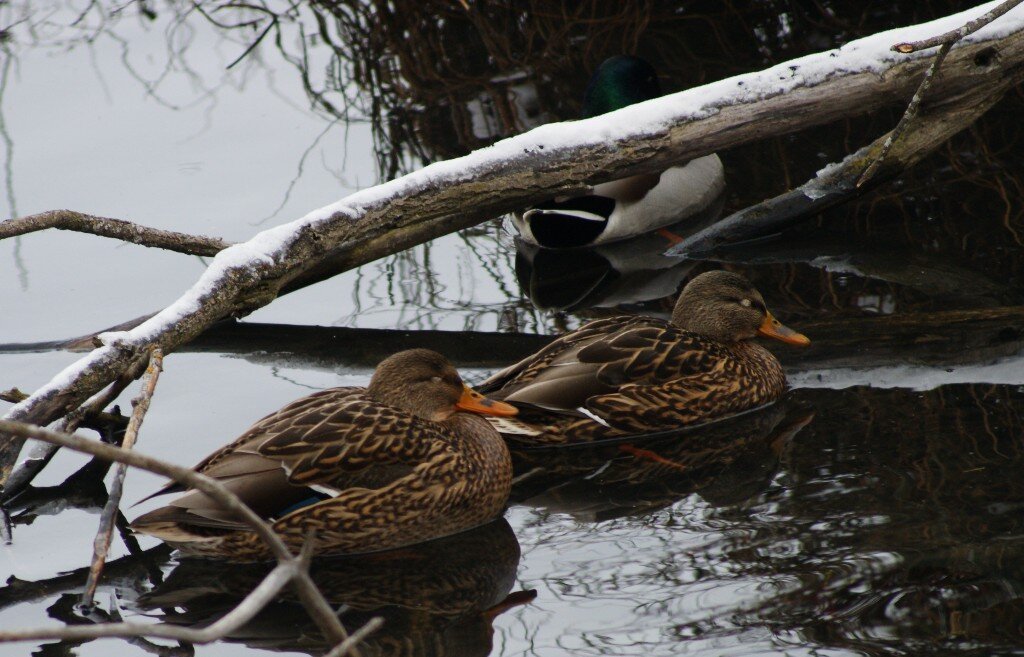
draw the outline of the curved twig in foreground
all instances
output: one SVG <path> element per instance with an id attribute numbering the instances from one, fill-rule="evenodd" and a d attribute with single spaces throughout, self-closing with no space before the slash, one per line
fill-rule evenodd
<path id="1" fill-rule="evenodd" d="M 0 431 L 27 439 L 34 439 L 54 444 L 115 462 L 122 463 L 161 475 L 205 494 L 250 526 L 281 564 L 301 562 L 301 558 L 294 557 L 283 541 L 276 535 L 271 527 L 236 496 L 216 480 L 183 467 L 171 464 L 155 458 L 72 434 L 64 434 L 20 422 L 0 420 Z M 326 638 L 335 643 L 344 642 L 349 636 L 304 567 L 293 570 L 292 581 L 303 605 Z M 37 638 L 33 636 L 23 636 L 16 633 L 0 633 L 0 641 L 6 636 L 14 637 L 7 640 L 21 640 Z"/>

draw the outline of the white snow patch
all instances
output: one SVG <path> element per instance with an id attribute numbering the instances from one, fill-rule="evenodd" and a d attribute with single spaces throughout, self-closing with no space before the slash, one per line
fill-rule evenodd
<path id="1" fill-rule="evenodd" d="M 818 388 L 839 389 L 857 386 L 865 386 L 879 388 L 902 388 L 924 391 L 951 384 L 974 383 L 1009 385 L 1024 385 L 1024 355 L 1019 355 L 982 364 L 938 366 L 914 365 L 903 365 L 869 368 L 836 368 L 793 373 L 787 375 L 790 385 L 795 388 Z"/>

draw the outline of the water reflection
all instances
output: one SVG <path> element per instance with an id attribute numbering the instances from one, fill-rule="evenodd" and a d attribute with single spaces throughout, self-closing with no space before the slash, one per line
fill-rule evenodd
<path id="1" fill-rule="evenodd" d="M 785 399 L 778 403 L 668 437 L 636 440 L 592 447 L 546 449 L 513 449 L 515 468 L 519 479 L 511 498 L 521 504 L 542 508 L 548 512 L 567 513 L 581 521 L 599 521 L 622 516 L 641 516 L 670 505 L 698 490 L 701 495 L 725 498 L 731 494 L 745 499 L 761 491 L 770 481 L 780 454 L 814 415 L 809 409 Z"/>
<path id="2" fill-rule="evenodd" d="M 677 223 L 624 240 L 597 246 L 555 250 L 533 244 L 519 237 L 515 239 L 515 271 L 521 292 L 539 309 L 573 311 L 601 307 L 610 307 L 671 297 L 681 288 L 682 282 L 697 263 L 680 258 L 666 255 L 666 251 L 683 236 L 688 235 L 713 222 L 720 216 L 725 195 L 720 195 L 708 208 Z"/>
<path id="3" fill-rule="evenodd" d="M 351 632 L 375 616 L 384 618 L 384 625 L 360 647 L 365 655 L 489 655 L 492 649 L 493 621 L 501 612 L 533 600 L 533 591 L 513 591 L 520 557 L 520 547 L 509 524 L 502 519 L 464 533 L 401 550 L 358 557 L 314 560 L 310 574 L 331 605 L 350 608 L 340 619 Z M 142 609 L 163 609 L 163 620 L 174 624 L 204 626 L 217 620 L 241 600 L 270 571 L 269 567 L 238 565 L 202 560 L 183 560 L 159 587 L 137 601 Z M 227 638 L 251 647 L 277 651 L 297 651 L 317 655 L 329 648 L 300 604 L 286 595 Z"/>
<path id="4" fill-rule="evenodd" d="M 935 649 L 992 654 L 1024 646 L 1024 571 L 1018 566 L 1024 553 L 1024 490 L 1017 475 L 1024 466 L 1024 388 L 1003 386 L 957 385 L 924 392 L 862 388 L 794 391 L 788 401 L 814 409 L 811 422 L 775 426 L 780 437 L 711 472 L 708 485 L 676 488 L 677 501 L 666 507 L 656 494 L 649 505 L 642 492 L 655 482 L 631 482 L 611 465 L 605 470 L 558 486 L 529 500 L 548 506 L 524 524 L 524 535 L 556 534 L 560 558 L 551 561 L 550 586 L 567 605 L 598 598 L 621 612 L 614 625 L 600 629 L 578 617 L 573 627 L 587 654 L 767 654 L 788 649 L 834 651 L 838 654 L 916 654 Z M 532 535 L 526 561 L 543 559 L 544 543 Z M 558 517 L 571 512 L 574 523 Z M 658 480 L 672 486 L 672 475 Z"/>

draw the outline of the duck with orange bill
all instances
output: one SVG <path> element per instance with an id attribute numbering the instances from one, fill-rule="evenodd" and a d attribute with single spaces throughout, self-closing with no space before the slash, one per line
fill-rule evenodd
<path id="1" fill-rule="evenodd" d="M 486 395 L 515 405 L 521 413 L 515 418 L 492 418 L 492 422 L 505 437 L 520 443 L 547 445 L 572 444 L 664 432 L 733 415 L 777 401 L 787 389 L 786 377 L 777 358 L 754 338 L 766 337 L 794 346 L 808 346 L 809 338 L 783 325 L 768 310 L 760 293 L 741 275 L 725 271 L 709 271 L 694 277 L 682 290 L 669 320 L 640 316 L 617 316 L 597 320 L 562 336 L 533 355 L 493 375 L 478 387 Z"/>
<path id="2" fill-rule="evenodd" d="M 316 553 L 352 554 L 382 551 L 458 533 L 492 520 L 502 514 L 510 491 L 513 467 L 504 440 L 481 415 L 512 416 L 517 409 L 505 403 L 489 399 L 465 385 L 455 368 L 441 355 L 423 348 L 396 353 L 379 364 L 367 388 L 349 387 L 326 389 L 295 401 L 256 423 L 232 443 L 214 452 L 195 467 L 195 471 L 217 479 L 266 520 L 290 547 L 298 550 L 311 535 Z M 184 493 L 167 505 L 138 517 L 131 525 L 134 531 L 158 537 L 185 554 L 251 561 L 270 557 L 266 547 L 246 524 L 201 492 L 172 484 L 155 494 Z"/>

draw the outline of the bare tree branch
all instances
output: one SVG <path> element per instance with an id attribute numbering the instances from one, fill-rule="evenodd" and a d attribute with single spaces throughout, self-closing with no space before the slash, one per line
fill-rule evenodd
<path id="1" fill-rule="evenodd" d="M 223 638 L 254 618 L 259 611 L 275 598 L 282 589 L 298 575 L 301 565 L 298 560 L 291 560 L 280 564 L 266 576 L 254 590 L 229 612 L 212 624 L 202 629 L 196 629 L 164 624 L 147 624 L 127 622 L 64 626 L 0 631 L 0 642 L 55 640 L 73 641 L 112 637 L 135 637 L 162 638 L 201 644 L 209 643 Z"/>
<path id="2" fill-rule="evenodd" d="M 94 429 L 119 426 L 126 427 L 127 423 L 127 418 L 117 414 L 111 413 L 105 411 L 95 412 L 88 411 L 83 416 L 80 426 Z M 28 398 L 28 394 L 15 387 L 5 391 L 0 391 L 0 401 L 5 401 L 11 403 L 19 403 Z M 0 347 L 0 353 L 4 353 L 1 345 Z"/>
<path id="3" fill-rule="evenodd" d="M 0 432 L 55 444 L 111 461 L 125 464 L 159 474 L 203 493 L 251 527 L 281 564 L 301 563 L 267 523 L 218 481 L 187 468 L 171 464 L 155 458 L 71 434 L 64 434 L 24 423 L 0 420 Z M 295 569 L 291 580 L 301 601 L 315 623 L 330 641 L 340 643 L 349 637 L 329 603 L 325 600 L 303 566 Z M 2 635 L 12 637 L 7 640 L 23 640 L 39 638 L 35 635 L 20 634 L 15 632 Z"/>
<path id="4" fill-rule="evenodd" d="M 996 8 L 956 29 L 941 35 L 920 41 L 899 43 L 891 47 L 894 51 L 907 54 L 938 45 L 940 46 L 931 65 L 925 73 L 914 95 L 899 122 L 886 139 L 880 151 L 858 180 L 856 186 L 861 187 L 871 179 L 888 156 L 893 145 L 904 133 L 914 121 L 918 113 L 921 103 L 931 84 L 933 78 L 954 45 L 966 36 L 980 29 L 1019 4 L 1023 0 L 1007 0 Z"/>
<path id="5" fill-rule="evenodd" d="M 100 525 L 94 543 L 94 552 L 85 588 L 81 598 L 81 605 L 87 607 L 93 606 L 95 591 L 105 564 L 110 545 L 122 495 L 123 485 L 128 467 L 122 463 L 116 469 L 108 498 L 100 517 Z M 137 435 L 150 404 L 162 367 L 163 353 L 157 348 L 151 353 L 149 365 L 143 378 L 141 393 L 133 401 L 133 411 L 122 444 L 122 449 L 131 450 L 136 442 Z"/>
<path id="6" fill-rule="evenodd" d="M 903 42 L 893 46 L 893 50 L 905 54 L 948 43 L 954 43 L 975 32 L 1020 4 L 1023 0 L 1007 0 L 988 12 L 956 29 L 934 37 L 914 42 Z"/>
<path id="7" fill-rule="evenodd" d="M 25 217 L 8 219 L 0 223 L 0 240 L 7 238 L 52 228 L 85 233 L 112 238 L 143 246 L 163 249 L 190 255 L 211 256 L 228 247 L 230 243 L 220 239 L 152 228 L 119 219 L 99 217 L 69 210 L 53 210 Z"/>

